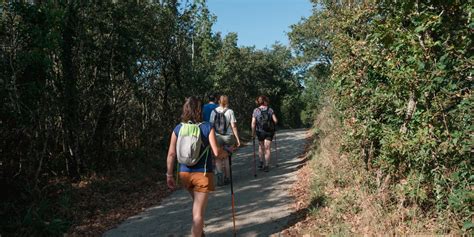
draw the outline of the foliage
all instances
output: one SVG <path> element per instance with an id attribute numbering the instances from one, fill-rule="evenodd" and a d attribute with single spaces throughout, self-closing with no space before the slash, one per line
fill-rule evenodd
<path id="1" fill-rule="evenodd" d="M 315 5 L 313 15 L 295 26 L 290 34 L 293 46 L 298 55 L 297 63 L 311 70 L 320 71 L 316 68 L 322 64 L 331 67 L 327 85 L 336 91 L 335 100 L 344 122 L 345 136 L 343 147 L 354 158 L 365 162 L 366 168 L 374 174 L 380 173 L 392 184 L 391 188 L 400 205 L 407 206 L 416 205 L 427 215 L 436 215 L 441 222 L 447 214 L 460 226 L 471 220 L 473 213 L 473 180 L 472 137 L 473 132 L 472 119 L 472 64 L 472 4 L 468 1 L 382 1 L 354 1 L 312 1 Z M 326 83 L 323 81 L 316 81 L 310 72 L 307 80 L 314 80 L 306 84 L 313 94 L 324 93 L 310 83 Z"/>
<path id="2" fill-rule="evenodd" d="M 172 127 L 178 122 L 182 103 L 187 96 L 196 95 L 204 99 L 211 91 L 229 94 L 241 128 L 248 129 L 255 98 L 262 93 L 268 95 L 284 126 L 298 127 L 300 123 L 294 111 L 298 109 L 301 88 L 290 64 L 291 53 L 287 47 L 276 45 L 272 49 L 258 50 L 252 47 L 237 47 L 237 34 L 231 33 L 225 37 L 211 31 L 216 18 L 208 10 L 205 1 L 179 1 L 175 0 L 151 1 L 52 1 L 3 1 L 0 10 L 0 98 L 2 102 L 1 113 L 1 186 L 12 191 L 3 197 L 1 216 L 2 221 L 0 233 L 12 233 L 22 226 L 18 234 L 34 234 L 61 235 L 70 223 L 70 216 L 60 212 L 42 213 L 49 208 L 42 207 L 55 205 L 51 200 L 39 198 L 48 193 L 41 190 L 53 180 L 68 177 L 73 183 L 90 174 L 106 174 L 110 171 L 143 163 L 164 163 L 164 154 Z M 50 223 L 49 230 L 33 223 Z M 163 165 L 156 168 L 164 169 Z"/>

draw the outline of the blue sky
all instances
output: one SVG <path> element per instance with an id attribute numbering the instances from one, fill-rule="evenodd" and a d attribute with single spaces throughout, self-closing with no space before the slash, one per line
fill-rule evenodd
<path id="1" fill-rule="evenodd" d="M 309 0 L 207 0 L 208 6 L 211 12 L 217 16 L 217 21 L 213 27 L 214 31 L 220 31 L 225 35 L 230 32 L 238 32 L 238 42 L 239 46 L 250 46 L 254 45 L 259 49 L 270 47 L 276 40 L 288 46 L 288 39 L 286 32 L 290 31 L 289 25 L 298 23 L 302 17 L 307 17 L 311 15 L 312 11 L 312 5 Z"/>

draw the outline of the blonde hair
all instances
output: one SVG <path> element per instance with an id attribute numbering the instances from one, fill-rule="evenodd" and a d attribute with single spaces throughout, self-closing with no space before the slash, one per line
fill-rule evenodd
<path id="1" fill-rule="evenodd" d="M 229 99 L 227 95 L 221 95 L 219 98 L 219 105 L 222 107 L 227 107 L 229 103 Z"/>

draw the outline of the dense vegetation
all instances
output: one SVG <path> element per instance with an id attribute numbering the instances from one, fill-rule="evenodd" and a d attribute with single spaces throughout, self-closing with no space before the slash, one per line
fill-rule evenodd
<path id="1" fill-rule="evenodd" d="M 285 127 L 296 127 L 313 122 L 316 113 L 321 112 L 321 101 L 334 103 L 342 124 L 343 150 L 356 163 L 363 164 L 369 175 L 363 178 L 372 193 L 389 189 L 389 195 L 384 202 L 387 206 L 415 206 L 424 217 L 447 223 L 456 223 L 457 228 L 472 229 L 474 178 L 472 152 L 473 135 L 472 116 L 472 56 L 473 10 L 471 1 L 313 1 L 313 15 L 293 27 L 289 35 L 292 48 L 277 44 L 270 49 L 258 50 L 253 47 L 238 47 L 238 34 L 232 33 L 224 36 L 211 30 L 216 18 L 207 8 L 205 1 L 182 1 L 172 0 L 150 1 L 52 1 L 3 1 L 0 5 L 0 127 L 1 137 L 0 184 L 3 191 L 0 215 L 0 233 L 24 235 L 62 235 L 73 223 L 69 209 L 73 202 L 64 192 L 73 183 L 92 175 L 106 176 L 120 168 L 136 173 L 145 173 L 145 167 L 163 172 L 165 151 L 171 128 L 178 122 L 181 104 L 186 96 L 196 95 L 204 99 L 209 93 L 216 92 L 229 95 L 241 129 L 247 130 L 255 96 L 267 94 Z M 453 227 L 445 224 L 445 232 Z"/>
<path id="2" fill-rule="evenodd" d="M 364 180 L 374 193 L 386 187 L 391 191 L 384 208 L 415 206 L 421 211 L 418 218 L 434 218 L 439 223 L 456 223 L 457 227 L 447 224 L 439 231 L 448 231 L 453 228 L 473 229 L 472 219 L 474 202 L 473 186 L 474 182 L 472 151 L 473 138 L 472 111 L 473 59 L 472 55 L 473 11 L 472 1 L 314 1 L 313 15 L 294 26 L 290 35 L 292 45 L 297 55 L 297 61 L 305 78 L 306 89 L 303 98 L 310 97 L 309 111 L 317 111 L 319 98 L 331 95 L 341 118 L 344 138 L 342 148 L 354 161 L 364 162 L 366 168 L 372 175 Z"/>
<path id="3" fill-rule="evenodd" d="M 71 200 L 60 195 L 56 201 L 51 201 L 70 183 L 92 174 L 104 175 L 121 167 L 136 173 L 144 172 L 132 168 L 140 164 L 164 171 L 165 157 L 163 153 L 166 148 L 171 129 L 179 120 L 181 105 L 186 96 L 196 95 L 204 99 L 211 92 L 224 93 L 230 96 L 231 107 L 235 110 L 241 129 L 248 130 L 252 108 L 257 95 L 266 94 L 271 98 L 273 107 L 280 115 L 283 126 L 295 127 L 301 125 L 298 112 L 301 87 L 289 62 L 292 53 L 286 46 L 276 45 L 270 49 L 258 50 L 253 47 L 238 47 L 236 33 L 223 36 L 210 30 L 216 19 L 206 7 L 205 1 L 181 2 L 175 0 L 153 1 L 52 1 L 30 3 L 22 1 L 4 1 L 0 6 L 0 97 L 2 102 L 1 113 L 1 186 L 4 191 L 2 196 L 0 234 L 15 233 L 21 235 L 41 234 L 53 235 L 65 232 L 70 224 L 71 213 L 65 211 L 71 204 Z"/>

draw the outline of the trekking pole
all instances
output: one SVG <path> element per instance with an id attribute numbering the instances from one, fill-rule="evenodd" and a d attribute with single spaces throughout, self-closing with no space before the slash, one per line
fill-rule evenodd
<path id="1" fill-rule="evenodd" d="M 255 179 L 257 177 L 256 168 L 256 152 L 255 148 L 256 150 L 255 138 L 253 138 L 253 161 L 254 165 L 253 166 L 254 175 Z"/>
<path id="2" fill-rule="evenodd" d="M 231 192 L 232 211 L 233 223 L 233 236 L 235 237 L 236 235 L 236 231 L 235 216 L 235 212 L 234 195 L 233 187 L 232 170 L 232 154 L 230 150 L 228 150 L 229 154 L 229 169 Z"/>
<path id="3" fill-rule="evenodd" d="M 275 136 L 274 134 L 275 142 L 275 166 L 277 167 L 279 166 L 278 161 L 278 153 L 277 138 L 277 134 L 275 130 Z"/>

